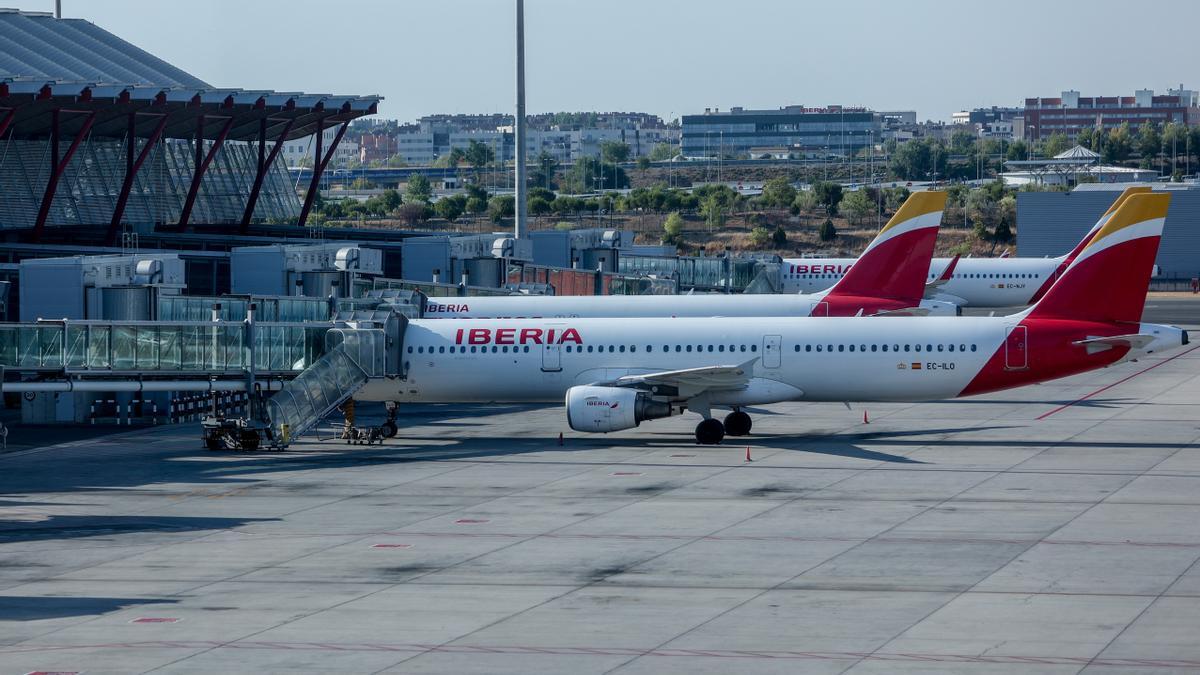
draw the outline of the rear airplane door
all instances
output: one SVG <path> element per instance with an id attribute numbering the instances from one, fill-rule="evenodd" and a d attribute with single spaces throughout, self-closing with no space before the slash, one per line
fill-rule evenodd
<path id="1" fill-rule="evenodd" d="M 1022 325 L 1006 327 L 1007 333 L 1005 343 L 1005 364 L 1007 370 L 1022 370 L 1028 368 L 1027 327 Z"/>
<path id="2" fill-rule="evenodd" d="M 562 370 L 561 363 L 561 345 L 557 344 L 547 344 L 543 345 L 542 358 L 542 371 L 547 372 L 556 372 Z"/>
<path id="3" fill-rule="evenodd" d="M 777 368 L 781 367 L 781 345 L 782 341 L 781 336 L 775 335 L 769 335 L 764 337 L 763 342 L 763 366 L 767 368 Z"/>

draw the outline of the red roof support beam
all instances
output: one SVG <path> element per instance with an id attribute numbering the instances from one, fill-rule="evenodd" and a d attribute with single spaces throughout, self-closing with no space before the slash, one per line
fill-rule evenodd
<path id="1" fill-rule="evenodd" d="M 295 122 L 295 118 L 289 119 L 268 155 L 264 159 L 267 119 L 263 118 L 260 128 L 259 151 L 259 161 L 255 178 L 240 225 L 240 233 L 246 235 L 266 176 L 277 157 Z"/>
<path id="2" fill-rule="evenodd" d="M 119 195 L 113 213 L 106 239 L 107 245 L 115 245 L 118 231 L 136 176 L 138 172 L 161 137 L 167 122 L 168 114 L 162 114 L 156 127 L 139 153 L 134 157 L 134 146 L 136 141 L 135 130 L 136 113 L 129 113 L 129 136 L 127 152 L 127 169 Z"/>
<path id="3" fill-rule="evenodd" d="M 96 113 L 92 111 L 85 113 L 87 116 L 81 128 L 73 138 L 64 156 L 60 160 L 58 156 L 60 136 L 60 109 L 55 108 L 52 112 L 51 143 L 51 171 L 33 230 L 33 242 L 40 241 L 56 191 L 58 183 L 83 139 L 88 135 L 94 122 Z"/>
<path id="4" fill-rule="evenodd" d="M 334 154 L 350 123 L 348 120 L 342 123 L 327 151 L 322 158 L 322 124 L 318 123 L 315 160 L 312 179 L 298 221 L 298 226 L 304 227 L 308 216 L 317 194 L 320 179 L 328 163 Z"/>
<path id="5" fill-rule="evenodd" d="M 177 230 L 182 230 L 186 227 L 193 209 L 203 177 L 215 156 L 222 146 L 232 126 L 234 120 L 233 116 L 228 117 L 223 127 L 214 140 L 213 145 L 207 153 L 203 152 L 202 142 L 203 115 L 201 115 L 197 135 L 197 157 L 198 163 L 194 171 L 192 182 L 177 225 Z"/>
<path id="6" fill-rule="evenodd" d="M 2 137 L 8 130 L 14 118 L 15 118 L 16 107 L 8 109 L 8 111 L 0 121 L 0 137 Z"/>

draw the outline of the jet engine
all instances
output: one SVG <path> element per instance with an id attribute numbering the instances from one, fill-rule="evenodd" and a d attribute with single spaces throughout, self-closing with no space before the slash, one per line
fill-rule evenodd
<path id="1" fill-rule="evenodd" d="M 655 401 L 648 392 L 628 388 L 589 386 L 573 386 L 566 391 L 565 403 L 569 426 L 576 431 L 591 432 L 611 432 L 635 427 L 645 420 L 667 417 L 677 411 L 668 403 Z"/>

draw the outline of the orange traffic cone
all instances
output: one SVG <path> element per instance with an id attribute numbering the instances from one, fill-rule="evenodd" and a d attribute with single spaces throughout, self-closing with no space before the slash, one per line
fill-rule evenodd
<path id="1" fill-rule="evenodd" d="M 752 462 L 751 455 L 751 451 L 749 446 L 746 447 L 745 462 Z"/>
<path id="2" fill-rule="evenodd" d="M 869 424 L 868 414 L 866 410 L 864 410 L 863 415 L 863 424 Z"/>

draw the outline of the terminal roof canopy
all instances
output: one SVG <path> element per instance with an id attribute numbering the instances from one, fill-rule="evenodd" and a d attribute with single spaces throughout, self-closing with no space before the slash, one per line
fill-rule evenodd
<path id="1" fill-rule="evenodd" d="M 130 112 L 135 114 L 135 135 L 149 137 L 166 115 L 165 137 L 172 138 L 195 138 L 199 115 L 204 114 L 204 138 L 215 138 L 232 118 L 227 136 L 228 140 L 257 140 L 263 119 L 267 120 L 267 137 L 274 141 L 287 128 L 285 140 L 311 135 L 321 128 L 376 112 L 380 96 L 345 96 L 217 88 L 83 19 L 57 19 L 49 14 L 0 8 L 0 122 L 14 110 L 9 132 L 16 138 L 39 138 L 49 136 L 54 110 L 60 110 L 61 132 L 70 134 L 80 129 L 91 112 L 95 114 L 91 133 L 98 136 L 122 137 L 127 133 Z"/>

